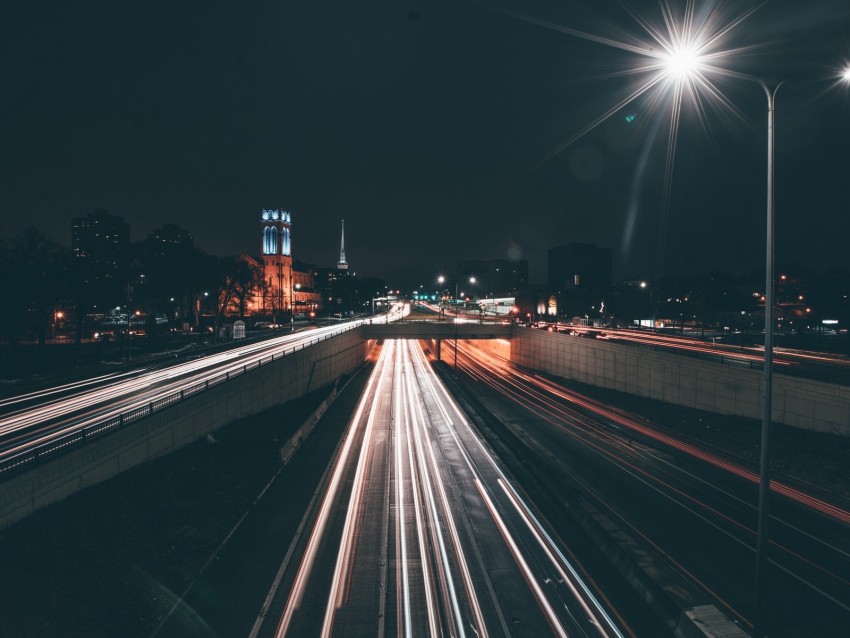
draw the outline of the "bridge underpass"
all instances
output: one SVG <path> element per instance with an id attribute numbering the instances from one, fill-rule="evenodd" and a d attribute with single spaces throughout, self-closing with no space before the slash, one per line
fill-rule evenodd
<path id="1" fill-rule="evenodd" d="M 437 360 L 443 360 L 442 354 L 442 343 L 447 340 L 455 346 L 450 355 L 450 362 L 454 363 L 457 340 L 499 340 L 506 341 L 510 339 L 513 333 L 513 327 L 509 324 L 505 324 L 490 322 L 474 323 L 470 321 L 456 322 L 412 321 L 387 324 L 366 324 L 360 329 L 364 338 L 372 340 L 385 339 L 414 339 L 430 341 L 434 343 L 434 353 Z M 501 355 L 509 359 L 510 355 L 510 348 L 505 348 Z"/>

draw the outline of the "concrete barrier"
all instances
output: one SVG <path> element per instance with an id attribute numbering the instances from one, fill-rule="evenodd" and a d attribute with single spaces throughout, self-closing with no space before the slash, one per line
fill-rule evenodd
<path id="1" fill-rule="evenodd" d="M 511 360 L 519 365 L 591 385 L 608 388 L 675 404 L 723 414 L 760 419 L 762 414 L 762 371 L 736 365 L 733 360 L 726 362 L 697 359 L 664 351 L 634 347 L 540 330 L 516 329 L 511 340 Z M 850 437 L 850 387 L 785 375 L 774 371 L 772 421 L 796 427 Z"/>
<path id="2" fill-rule="evenodd" d="M 329 394 L 322 402 L 280 449 L 280 459 L 284 464 L 288 463 L 302 442 L 309 435 L 336 398 L 338 393 L 336 384 Z"/>
<path id="3" fill-rule="evenodd" d="M 259 367 L 251 369 L 209 391 L 200 393 L 100 438 L 3 482 L 0 492 L 0 529 L 84 488 L 96 484 L 136 465 L 173 451 L 237 420 L 299 397 L 333 382 L 341 376 L 352 372 L 363 364 L 373 343 L 364 340 L 359 331 L 354 330 L 321 342 Z"/>

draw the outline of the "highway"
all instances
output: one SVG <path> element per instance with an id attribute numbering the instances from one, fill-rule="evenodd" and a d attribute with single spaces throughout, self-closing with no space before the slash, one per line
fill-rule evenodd
<path id="1" fill-rule="evenodd" d="M 563 334 L 565 338 L 577 337 L 595 339 L 632 347 L 640 347 L 669 352 L 679 355 L 716 360 L 761 369 L 764 361 L 764 346 L 742 346 L 686 336 L 668 334 L 658 331 L 586 326 L 557 322 L 540 322 L 531 327 L 518 327 L 518 329 L 540 329 Z M 850 359 L 842 355 L 774 347 L 773 363 L 777 372 L 850 386 Z M 478 317 L 461 312 L 456 313 L 433 304 L 420 303 L 419 307 L 431 313 L 460 323 L 469 322 L 511 322 L 510 316 L 496 316 Z"/>
<path id="2" fill-rule="evenodd" d="M 750 624 L 758 474 L 751 464 L 665 427 L 583 396 L 546 378 L 521 369 L 469 342 L 459 341 L 458 380 L 449 380 L 455 399 L 416 341 L 386 341 L 310 508 L 286 513 L 300 518 L 302 533 L 274 538 L 271 571 L 251 587 L 263 592 L 246 604 L 239 627 L 252 626 L 250 636 L 443 635 L 537 635 L 604 636 L 636 635 L 613 592 L 618 586 L 576 548 L 588 542 L 575 514 L 610 522 L 619 538 L 627 538 L 683 583 L 676 602 L 683 606 L 711 603 L 746 628 Z M 775 635 L 834 635 L 834 629 L 850 622 L 850 507 L 815 487 L 774 475 L 768 600 Z M 358 325 L 353 322 L 273 338 L 197 359 L 120 372 L 0 401 L 0 458 L 226 375 L 236 373 Z M 400 309 L 372 321 L 400 319 Z"/>
<path id="3" fill-rule="evenodd" d="M 291 573 L 282 572 L 274 588 L 285 601 L 274 626 L 264 611 L 251 636 L 318 635 L 475 636 L 498 635 L 612 636 L 624 635 L 594 591 L 584 582 L 516 486 L 511 483 L 430 366 L 417 342 L 388 340 L 352 419 L 317 512 L 311 513 L 310 533 L 296 554 Z"/>
<path id="4" fill-rule="evenodd" d="M 0 468 L 14 468 L 15 458 L 21 458 L 31 450 L 61 443 L 74 433 L 117 421 L 121 416 L 148 409 L 152 403 L 176 400 L 222 380 L 345 331 L 357 328 L 364 320 L 357 320 L 310 330 L 295 332 L 196 358 L 136 368 L 76 381 L 67 384 L 0 399 Z M 391 312 L 372 318 L 373 322 L 395 321 L 402 317 L 402 305 L 397 305 Z"/>
<path id="5" fill-rule="evenodd" d="M 764 365 L 764 346 L 740 346 L 683 336 L 678 336 L 642 330 L 599 328 L 556 323 L 546 328 L 572 336 L 588 337 L 619 344 L 640 347 L 651 347 L 658 350 L 668 350 L 680 355 L 715 359 L 742 364 L 758 369 Z M 850 384 L 850 359 L 842 355 L 796 350 L 774 347 L 774 365 L 777 372 L 846 385 Z"/>
<path id="6" fill-rule="evenodd" d="M 468 381 L 467 388 L 491 417 L 493 446 L 499 438 L 512 441 L 513 453 L 523 457 L 522 466 L 515 470 L 519 480 L 530 485 L 534 478 L 531 468 L 545 468 L 546 483 L 552 490 L 575 494 L 575 503 L 587 504 L 588 510 L 602 512 L 615 526 L 669 566 L 693 588 L 695 601 L 709 601 L 746 627 L 751 620 L 758 472 L 752 465 L 697 441 L 692 441 L 668 428 L 595 401 L 538 375 L 523 370 L 467 341 L 459 345 L 458 368 Z M 797 627 L 801 633 L 779 635 L 829 635 L 850 620 L 850 511 L 846 502 L 821 492 L 815 485 L 796 484 L 777 475 L 772 482 L 770 604 L 773 629 Z"/>

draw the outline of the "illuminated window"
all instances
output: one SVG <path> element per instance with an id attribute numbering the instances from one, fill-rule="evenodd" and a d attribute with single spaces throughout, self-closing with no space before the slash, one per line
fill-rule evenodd
<path id="1" fill-rule="evenodd" d="M 267 227 L 264 229 L 263 254 L 276 254 L 277 250 L 277 229 L 273 227 Z"/>

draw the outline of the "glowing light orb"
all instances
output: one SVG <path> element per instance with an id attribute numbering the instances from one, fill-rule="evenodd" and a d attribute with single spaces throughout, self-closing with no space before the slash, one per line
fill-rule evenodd
<path id="1" fill-rule="evenodd" d="M 843 81 L 850 83 L 850 65 L 848 65 L 844 70 L 842 74 L 842 77 Z"/>
<path id="2" fill-rule="evenodd" d="M 695 49 L 691 47 L 678 47 L 669 51 L 662 59 L 665 68 L 668 75 L 678 80 L 684 80 L 696 73 L 699 67 L 699 56 Z"/>

